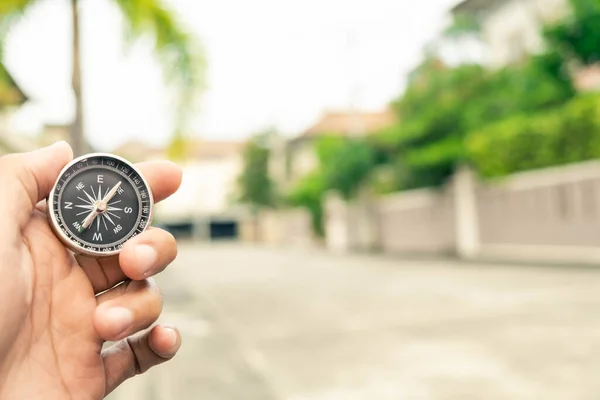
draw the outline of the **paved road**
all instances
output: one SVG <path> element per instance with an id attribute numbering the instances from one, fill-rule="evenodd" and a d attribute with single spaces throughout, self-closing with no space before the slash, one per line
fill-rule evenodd
<path id="1" fill-rule="evenodd" d="M 600 399 L 600 270 L 464 264 L 445 261 L 401 261 L 396 259 L 365 256 L 335 256 L 316 251 L 260 249 L 229 245 L 208 247 L 183 246 L 175 265 L 159 279 L 165 293 L 165 321 L 179 324 L 185 336 L 183 349 L 175 361 L 125 385 L 110 398 L 116 400 L 247 400 L 392 400 L 408 399 L 429 400 L 512 399 L 575 400 Z"/>

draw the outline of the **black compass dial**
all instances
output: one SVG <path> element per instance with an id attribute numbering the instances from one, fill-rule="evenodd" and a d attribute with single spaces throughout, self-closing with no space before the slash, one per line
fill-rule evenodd
<path id="1" fill-rule="evenodd" d="M 76 160 L 63 170 L 49 198 L 50 206 L 51 220 L 57 233 L 73 247 L 89 254 L 113 254 L 118 252 L 126 241 L 144 231 L 150 222 L 152 210 L 152 195 L 144 179 L 131 163 L 110 155 L 93 155 Z"/>

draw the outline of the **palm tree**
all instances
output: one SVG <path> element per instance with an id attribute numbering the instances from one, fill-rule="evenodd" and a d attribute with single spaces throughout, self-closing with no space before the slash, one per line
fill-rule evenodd
<path id="1" fill-rule="evenodd" d="M 165 5 L 162 0 L 113 0 L 121 11 L 126 27 L 127 39 L 135 39 L 148 35 L 154 39 L 154 52 L 161 63 L 166 81 L 177 89 L 179 101 L 177 108 L 177 131 L 181 130 L 191 109 L 194 98 L 202 82 L 203 60 L 199 47 L 192 36 L 182 28 L 175 16 L 174 12 Z M 80 0 L 68 0 L 71 6 L 73 34 L 72 51 L 72 87 L 75 99 L 75 117 L 71 126 L 70 138 L 75 154 L 83 154 L 87 147 L 84 132 L 83 104 L 80 55 L 80 21 L 79 12 Z M 44 0 L 0 0 L 0 44 L 4 41 L 9 31 L 29 9 Z M 2 54 L 0 46 L 0 58 Z"/>

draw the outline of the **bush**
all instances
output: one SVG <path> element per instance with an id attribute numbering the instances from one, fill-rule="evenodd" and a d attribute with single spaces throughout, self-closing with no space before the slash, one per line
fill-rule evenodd
<path id="1" fill-rule="evenodd" d="M 318 156 L 320 168 L 323 175 L 323 182 L 326 189 L 338 192 L 346 199 L 354 197 L 365 182 L 369 179 L 370 175 L 377 165 L 377 156 L 376 151 L 372 145 L 360 138 L 355 138 L 331 136 L 325 136 L 316 141 L 316 151 Z"/>
<path id="2" fill-rule="evenodd" d="M 522 114 L 485 127 L 471 133 L 466 140 L 467 157 L 484 177 L 497 177 L 520 171 L 587 160 L 600 157 L 600 95 L 578 97 L 563 106 L 531 115 Z"/>
<path id="3" fill-rule="evenodd" d="M 550 52 L 530 58 L 522 64 L 509 66 L 496 70 L 488 70 L 479 65 L 462 65 L 454 69 L 429 59 L 413 75 L 405 93 L 394 105 L 401 122 L 394 128 L 380 133 L 379 140 L 392 149 L 390 159 L 396 172 L 397 189 L 403 190 L 443 184 L 453 173 L 456 165 L 464 160 L 464 139 L 469 132 L 487 126 L 492 123 L 518 114 L 536 112 L 562 104 L 572 98 L 574 94 L 570 81 L 561 74 L 561 59 L 554 53 Z"/>
<path id="4" fill-rule="evenodd" d="M 313 231 L 319 236 L 324 236 L 322 200 L 326 189 L 322 171 L 316 171 L 301 179 L 287 196 L 287 203 L 292 206 L 305 208 L 309 210 L 312 218 Z"/>

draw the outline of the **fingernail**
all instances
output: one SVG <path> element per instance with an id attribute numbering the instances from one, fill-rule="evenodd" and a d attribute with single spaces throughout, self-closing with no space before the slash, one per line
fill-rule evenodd
<path id="1" fill-rule="evenodd" d="M 117 337 L 126 331 L 133 323 L 134 318 L 133 314 L 129 309 L 122 307 L 116 307 L 106 310 L 106 317 L 114 327 L 113 331 Z"/>
<path id="2" fill-rule="evenodd" d="M 175 330 L 175 329 L 169 327 L 165 327 L 165 332 L 167 333 L 169 342 L 169 347 L 173 347 L 176 345 L 177 339 L 178 338 L 177 333 Z"/>
<path id="3" fill-rule="evenodd" d="M 152 247 L 148 245 L 144 244 L 140 244 L 135 247 L 135 252 L 138 263 L 146 270 L 152 268 L 155 264 L 158 257 L 156 250 Z"/>

